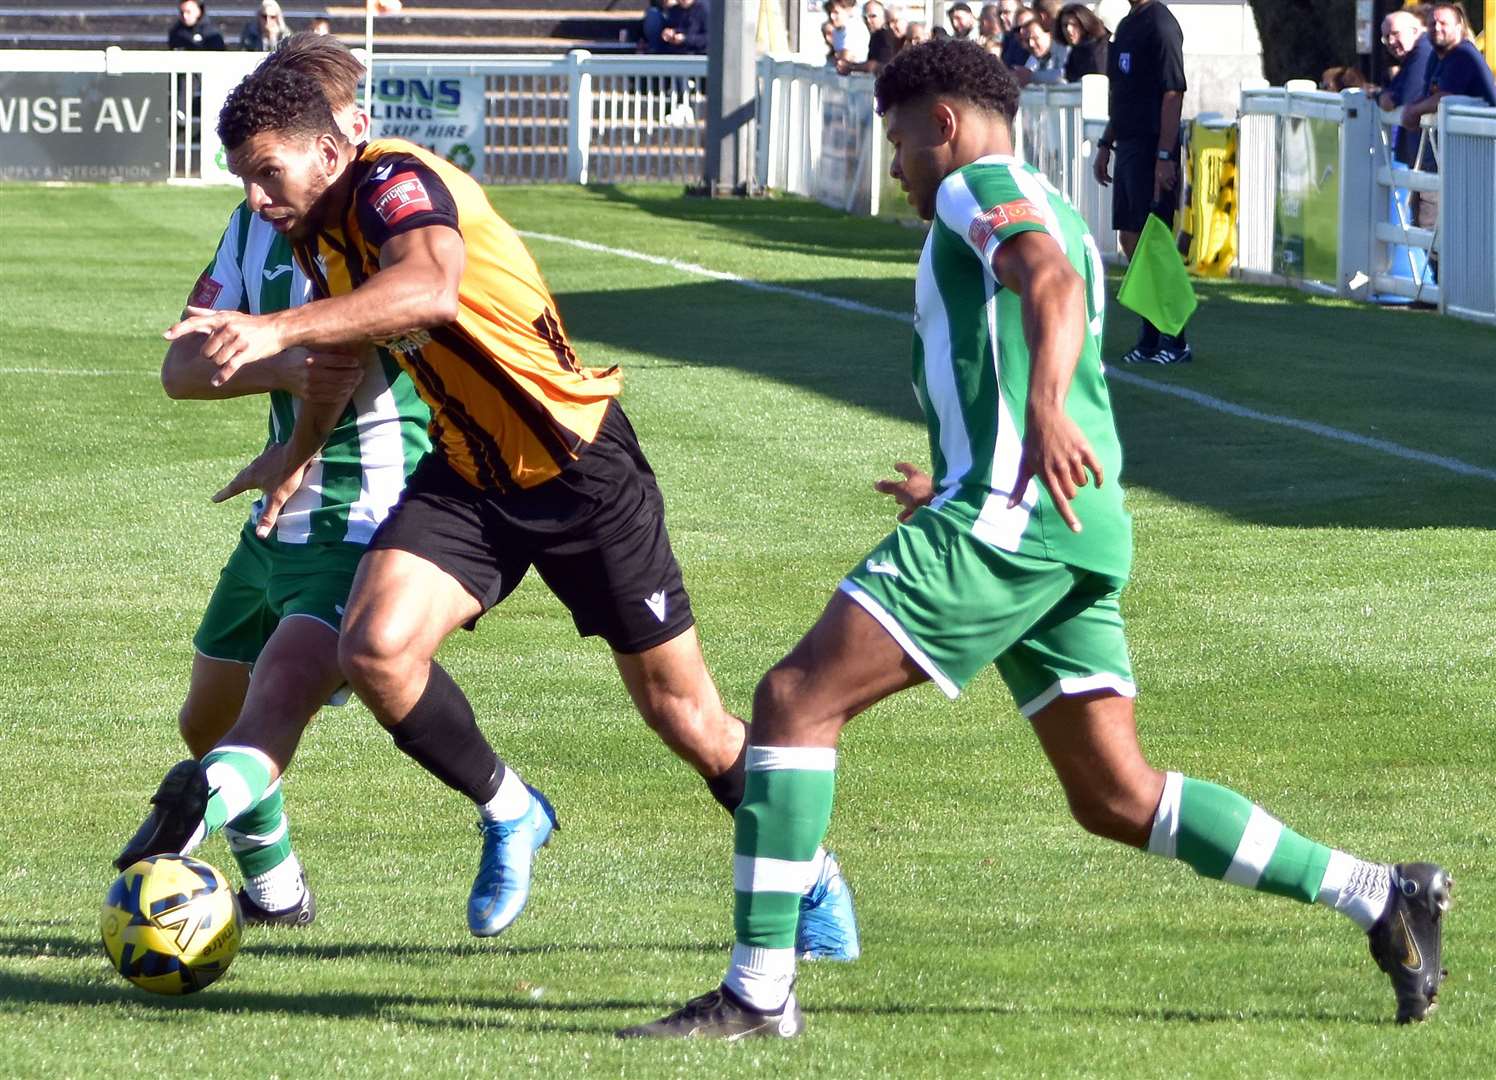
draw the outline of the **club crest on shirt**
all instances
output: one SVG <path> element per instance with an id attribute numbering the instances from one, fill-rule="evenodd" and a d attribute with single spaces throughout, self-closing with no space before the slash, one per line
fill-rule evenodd
<path id="1" fill-rule="evenodd" d="M 397 174 L 375 191 L 373 199 L 374 209 L 386 225 L 394 225 L 405 218 L 422 211 L 431 211 L 433 207 L 429 194 L 417 175 L 411 171 Z"/>
<path id="2" fill-rule="evenodd" d="M 209 272 L 204 271 L 197 281 L 188 299 L 188 306 L 201 307 L 206 308 L 211 307 L 221 292 L 223 286 L 214 279 Z"/>
<path id="3" fill-rule="evenodd" d="M 1028 199 L 1020 198 L 992 208 L 973 219 L 969 227 L 969 238 L 975 247 L 984 248 L 993 235 L 1003 228 L 1024 221 L 1042 222 L 1042 214 Z"/>
<path id="4" fill-rule="evenodd" d="M 1130 52 L 1123 52 L 1119 54 L 1118 60 L 1119 70 L 1124 74 L 1129 74 L 1131 69 L 1131 57 Z"/>

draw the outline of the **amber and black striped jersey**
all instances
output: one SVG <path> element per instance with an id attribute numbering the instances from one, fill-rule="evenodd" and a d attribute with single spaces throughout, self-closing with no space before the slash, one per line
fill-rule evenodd
<path id="1" fill-rule="evenodd" d="M 397 357 L 432 410 L 431 444 L 465 480 L 479 487 L 504 491 L 534 487 L 553 477 L 582 454 L 596 436 L 610 402 L 620 392 L 621 376 L 616 367 L 601 371 L 582 368 L 569 343 L 552 298 L 531 255 L 512 227 L 495 212 L 477 182 L 431 152 L 403 140 L 387 139 L 364 144 L 353 164 L 348 204 L 327 223 L 314 242 L 298 246 L 297 256 L 320 297 L 347 294 L 379 270 L 380 248 L 395 236 L 427 226 L 447 226 L 460 231 L 467 251 L 456 321 L 380 343 Z"/>

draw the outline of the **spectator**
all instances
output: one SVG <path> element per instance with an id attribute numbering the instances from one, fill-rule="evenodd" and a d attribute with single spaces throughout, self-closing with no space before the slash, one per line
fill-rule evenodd
<path id="1" fill-rule="evenodd" d="M 640 30 L 639 51 L 656 56 L 669 51 L 662 37 L 668 23 L 669 12 L 676 6 L 676 0 L 649 0 L 649 5 L 643 16 Z"/>
<path id="2" fill-rule="evenodd" d="M 1036 0 L 1032 6 L 1035 14 L 1045 29 L 1052 37 L 1057 36 L 1057 26 L 1059 14 L 1065 5 L 1063 0 Z"/>
<path id="3" fill-rule="evenodd" d="M 946 15 L 951 27 L 950 36 L 959 39 L 975 40 L 976 21 L 968 4 L 963 1 L 949 6 L 946 10 Z"/>
<path id="4" fill-rule="evenodd" d="M 1000 55 L 1003 62 L 1011 68 L 1021 67 L 1028 60 L 1028 53 L 1022 41 L 1021 26 L 1024 19 L 1033 17 L 1031 12 L 1018 0 L 998 0 L 998 18 L 1003 37 L 1003 43 Z"/>
<path id="5" fill-rule="evenodd" d="M 1468 22 L 1462 7 L 1455 3 L 1436 3 L 1430 7 L 1428 29 L 1436 56 L 1430 66 L 1427 85 L 1422 99 L 1404 107 L 1402 120 L 1403 126 L 1417 131 L 1422 116 L 1435 113 L 1440 99 L 1446 96 L 1466 96 L 1480 99 L 1488 105 L 1496 106 L 1496 82 L 1484 58 L 1468 36 Z"/>
<path id="6" fill-rule="evenodd" d="M 863 7 L 862 18 L 865 26 L 869 32 L 869 44 L 866 59 L 859 63 L 848 61 L 838 61 L 837 68 L 841 74 L 857 71 L 875 74 L 895 56 L 899 50 L 901 42 L 886 25 L 886 11 L 880 0 L 867 0 Z"/>
<path id="7" fill-rule="evenodd" d="M 1083 4 L 1074 3 L 1062 8 L 1058 19 L 1059 35 L 1070 48 L 1064 66 L 1064 77 L 1067 82 L 1078 82 L 1087 74 L 1106 74 L 1110 33 L 1099 17 Z"/>
<path id="8" fill-rule="evenodd" d="M 927 23 L 922 20 L 911 20 L 907 25 L 904 40 L 904 47 L 906 48 L 926 42 L 931 40 L 931 34 Z"/>
<path id="9" fill-rule="evenodd" d="M 1381 39 L 1391 57 L 1399 64 L 1397 73 L 1380 95 L 1378 103 L 1382 110 L 1399 109 L 1423 97 L 1430 68 L 1435 56 L 1433 45 L 1423 23 L 1410 12 L 1396 11 L 1386 15 L 1381 28 Z M 1419 138 L 1406 132 L 1399 126 L 1392 129 L 1392 150 L 1395 162 L 1412 167 L 1416 156 Z"/>
<path id="10" fill-rule="evenodd" d="M 1359 89 L 1371 92 L 1375 89 L 1356 67 L 1336 65 L 1326 69 L 1322 74 L 1319 83 L 1320 89 L 1336 93 L 1350 89 Z"/>
<path id="11" fill-rule="evenodd" d="M 178 6 L 179 20 L 169 31 L 167 41 L 169 50 L 202 51 L 224 51 L 225 42 L 222 34 L 207 15 L 204 5 L 198 0 L 181 0 Z"/>
<path id="12" fill-rule="evenodd" d="M 331 19 L 329 15 L 323 14 L 319 14 L 312 19 L 309 24 L 309 32 L 317 36 L 327 36 L 331 34 Z"/>
<path id="13" fill-rule="evenodd" d="M 1183 34 L 1175 17 L 1160 0 L 1132 0 L 1132 11 L 1120 24 L 1108 52 L 1109 120 L 1092 161 L 1097 183 L 1113 186 L 1113 222 L 1125 253 L 1131 258 L 1150 213 L 1157 214 L 1171 229 L 1179 194 L 1180 117 L 1186 84 L 1183 59 Z M 1123 362 L 1184 363 L 1193 358 L 1182 327 L 1178 336 L 1163 336 L 1157 328 L 1144 319 L 1137 344 L 1122 357 Z M 1113 149 L 1116 153 L 1115 178 L 1110 170 Z"/>
<path id="14" fill-rule="evenodd" d="M 1056 41 L 1044 24 L 1043 17 L 1037 13 L 1024 23 L 1021 32 L 1023 42 L 1029 55 L 1023 66 L 1012 70 L 1021 87 L 1031 83 L 1050 84 L 1061 82 L 1068 53 L 1068 47 Z"/>
<path id="15" fill-rule="evenodd" d="M 990 52 L 999 53 L 1001 48 L 1003 31 L 1000 21 L 998 4 L 994 2 L 984 3 L 980 10 L 977 30 L 980 43 Z"/>
<path id="16" fill-rule="evenodd" d="M 706 0 L 679 0 L 667 13 L 666 26 L 661 33 L 661 39 L 671 54 L 704 54 L 708 47 L 710 15 Z"/>
<path id="17" fill-rule="evenodd" d="M 903 8 L 897 5 L 887 5 L 885 11 L 885 26 L 899 42 L 902 47 L 906 32 L 906 18 Z"/>
<path id="18" fill-rule="evenodd" d="M 844 39 L 840 58 L 852 64 L 861 64 L 867 60 L 871 34 L 858 10 L 858 0 L 838 0 L 843 10 Z"/>
<path id="19" fill-rule="evenodd" d="M 822 26 L 823 38 L 827 47 L 827 66 L 835 67 L 841 62 L 845 62 L 845 10 L 837 0 L 825 0 L 822 7 L 827 19 Z"/>
<path id="20" fill-rule="evenodd" d="M 277 0 L 261 0 L 254 20 L 246 24 L 241 33 L 239 42 L 241 50 L 253 52 L 272 52 L 284 38 L 289 37 L 291 33 Z"/>
<path id="21" fill-rule="evenodd" d="M 1435 55 L 1430 64 L 1423 98 L 1403 107 L 1401 124 L 1410 132 L 1408 141 L 1416 145 L 1421 141 L 1418 135 L 1422 117 L 1437 112 L 1440 99 L 1446 96 L 1466 96 L 1480 99 L 1489 105 L 1496 105 L 1496 82 L 1482 55 L 1467 37 L 1468 24 L 1463 9 L 1458 4 L 1435 3 L 1428 12 L 1428 29 Z M 1414 223 L 1421 228 L 1436 228 L 1438 222 L 1439 192 L 1413 192 L 1412 203 Z M 1427 171 L 1437 171 L 1437 162 L 1426 158 L 1415 161 L 1414 167 Z M 1431 256 L 1429 265 L 1437 275 L 1437 263 Z"/>

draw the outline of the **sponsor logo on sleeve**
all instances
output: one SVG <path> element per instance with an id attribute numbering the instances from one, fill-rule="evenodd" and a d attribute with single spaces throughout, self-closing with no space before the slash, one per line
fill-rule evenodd
<path id="1" fill-rule="evenodd" d="M 969 238 L 976 247 L 984 248 L 993 236 L 1009 226 L 1028 221 L 1043 223 L 1043 216 L 1037 207 L 1027 199 L 1019 198 L 992 208 L 973 219 L 969 227 Z"/>
<path id="2" fill-rule="evenodd" d="M 198 279 L 188 299 L 188 306 L 211 308 L 224 287 L 213 278 L 209 272 L 205 271 Z"/>
<path id="3" fill-rule="evenodd" d="M 373 198 L 374 209 L 386 225 L 394 225 L 408 217 L 423 211 L 432 211 L 434 207 L 429 195 L 420 178 L 414 172 L 402 172 L 396 174 L 375 191 Z"/>

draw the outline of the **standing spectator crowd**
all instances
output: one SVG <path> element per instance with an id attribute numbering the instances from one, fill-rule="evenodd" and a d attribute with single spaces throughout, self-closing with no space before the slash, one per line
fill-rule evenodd
<path id="1" fill-rule="evenodd" d="M 866 0 L 859 9 L 857 0 L 825 0 L 822 30 L 827 49 L 827 63 L 842 73 L 861 71 L 875 74 L 903 48 L 938 36 L 976 41 L 1003 60 L 1021 85 L 1078 81 L 1089 73 L 1105 74 L 1111 35 L 1130 8 L 1127 0 L 1102 0 L 1098 3 L 1066 3 L 1062 0 L 1035 0 L 1029 5 L 1013 0 L 984 3 L 975 14 L 971 5 L 961 0 L 944 8 L 947 26 L 929 27 L 924 20 L 923 7 L 906 10 L 887 0 Z"/>

